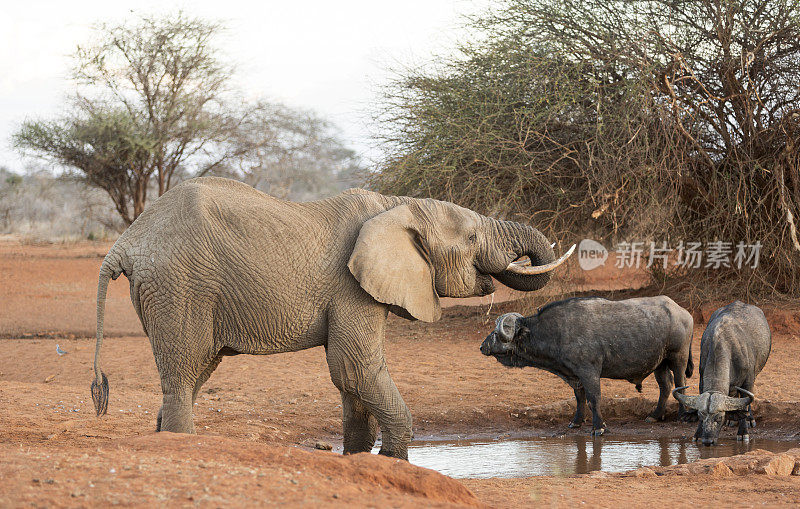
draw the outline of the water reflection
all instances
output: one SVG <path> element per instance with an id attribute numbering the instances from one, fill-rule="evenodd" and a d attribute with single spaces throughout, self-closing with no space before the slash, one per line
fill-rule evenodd
<path id="1" fill-rule="evenodd" d="M 409 459 L 413 464 L 433 469 L 450 476 L 459 478 L 522 477 L 541 475 L 567 475 L 595 471 L 618 472 L 654 465 L 667 466 L 712 457 L 723 457 L 744 453 L 755 447 L 780 453 L 791 448 L 793 443 L 764 440 L 754 440 L 748 443 L 729 441 L 714 447 L 705 447 L 697 445 L 690 440 L 668 438 L 646 439 L 639 437 L 606 437 L 592 438 L 588 436 L 577 436 L 498 440 L 424 441 L 414 442 L 409 450 Z"/>

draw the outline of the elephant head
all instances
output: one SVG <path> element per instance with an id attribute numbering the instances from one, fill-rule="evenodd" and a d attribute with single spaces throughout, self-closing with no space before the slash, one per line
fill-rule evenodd
<path id="1" fill-rule="evenodd" d="M 531 291 L 543 287 L 549 280 L 551 271 L 564 262 L 574 250 L 574 246 L 557 261 L 550 243 L 537 229 L 518 223 L 493 219 L 450 203 L 430 199 L 418 200 L 409 199 L 365 221 L 361 229 L 347 266 L 363 289 L 379 302 L 403 308 L 411 317 L 425 321 L 436 321 L 441 315 L 439 297 L 463 297 L 488 295 L 494 291 L 492 277 L 516 290 Z M 530 262 L 520 261 L 527 256 Z"/>
<path id="2" fill-rule="evenodd" d="M 673 396 L 686 407 L 697 410 L 699 421 L 698 428 L 695 438 L 700 439 L 703 445 L 709 446 L 716 444 L 727 412 L 745 411 L 754 400 L 754 395 L 750 392 L 739 387 L 735 387 L 745 398 L 737 398 L 716 392 L 705 392 L 696 396 L 687 396 L 681 392 L 689 386 L 684 386 L 673 389 Z"/>

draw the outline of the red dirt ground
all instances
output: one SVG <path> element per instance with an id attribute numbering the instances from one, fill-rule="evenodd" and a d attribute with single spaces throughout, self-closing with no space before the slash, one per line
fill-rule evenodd
<path id="1" fill-rule="evenodd" d="M 341 443 L 341 408 L 338 393 L 330 382 L 322 349 L 266 357 L 244 356 L 226 358 L 202 390 L 195 411 L 196 436 L 153 433 L 161 390 L 152 355 L 129 300 L 127 280 L 122 277 L 111 285 L 107 308 L 107 339 L 103 351 L 103 367 L 110 379 L 109 415 L 96 419 L 87 388 L 91 378 L 97 272 L 108 244 L 30 245 L 0 242 L 0 339 L 3 353 L 0 368 L 0 477 L 0 506 L 82 506 L 115 503 L 123 505 L 264 505 L 466 506 L 484 504 L 501 507 L 528 505 L 624 507 L 632 506 L 793 505 L 800 503 L 800 478 L 782 470 L 730 468 L 731 476 L 721 467 L 658 469 L 615 475 L 598 474 L 517 479 L 454 480 L 407 463 L 366 454 L 347 457 L 313 449 L 315 442 Z M 499 311 L 515 307 L 509 302 L 487 310 L 487 306 L 448 308 L 442 321 L 429 325 L 390 317 L 386 351 L 390 371 L 413 414 L 416 436 L 471 435 L 495 436 L 519 433 L 563 434 L 573 408 L 571 389 L 553 375 L 535 369 L 508 369 L 477 351 Z M 800 352 L 796 311 L 767 310 L 775 329 L 772 356 L 756 383 L 756 437 L 797 440 L 800 392 L 796 367 Z M 603 406 L 610 433 L 671 436 L 692 435 L 693 425 L 670 422 L 652 425 L 641 422 L 657 400 L 657 383 L 649 377 L 640 396 L 627 382 L 603 381 Z M 607 271 L 582 284 L 601 288 L 621 284 L 619 276 Z M 697 324 L 694 347 L 695 363 L 699 358 L 699 339 L 704 324 Z M 771 462 L 769 453 L 756 453 L 757 461 Z M 59 357 L 56 344 L 69 353 Z M 512 296 L 498 292 L 498 302 Z M 707 315 L 706 305 L 695 316 Z M 690 382 L 696 392 L 697 375 Z"/>

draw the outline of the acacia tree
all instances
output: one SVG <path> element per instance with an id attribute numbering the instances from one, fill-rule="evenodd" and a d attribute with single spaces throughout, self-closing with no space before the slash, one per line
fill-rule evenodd
<path id="1" fill-rule="evenodd" d="M 16 134 L 14 140 L 17 146 L 37 151 L 47 158 L 59 164 L 79 169 L 88 183 L 105 190 L 112 199 L 116 209 L 126 224 L 131 224 L 144 208 L 149 182 L 153 169 L 148 167 L 152 143 L 125 111 L 106 109 L 102 111 L 86 112 L 87 103 L 81 108 L 76 110 L 67 118 L 57 121 L 26 122 Z"/>
<path id="2" fill-rule="evenodd" d="M 45 121 L 26 121 L 14 137 L 14 145 L 65 166 L 80 169 L 88 182 L 107 191 L 124 221 L 129 225 L 144 209 L 151 180 L 154 176 L 159 196 L 170 188 L 175 171 L 190 163 L 202 171 L 238 154 L 224 149 L 244 113 L 233 111 L 225 102 L 226 85 L 233 70 L 222 64 L 211 39 L 222 29 L 219 25 L 179 14 L 168 18 L 143 17 L 130 24 L 96 26 L 96 41 L 77 49 L 72 79 L 81 87 L 72 100 L 72 110 L 60 119 Z"/>
<path id="3" fill-rule="evenodd" d="M 356 184 L 362 176 L 363 170 L 359 159 L 354 151 L 345 146 L 336 127 L 312 111 L 294 109 L 278 104 L 261 103 L 240 126 L 235 149 L 245 155 L 231 164 L 223 163 L 214 168 L 210 173 L 235 178 L 278 198 L 303 201 L 322 196 L 332 195 Z"/>
<path id="4" fill-rule="evenodd" d="M 800 243 L 796 225 L 800 207 L 800 21 L 800 0 L 506 0 L 501 6 L 469 21 L 480 36 L 463 44 L 461 58 L 440 60 L 438 68 L 406 71 L 388 91 L 385 138 L 390 156 L 372 182 L 383 191 L 427 194 L 456 200 L 481 211 L 521 215 L 566 236 L 588 232 L 613 238 L 718 240 L 760 242 L 764 247 L 760 267 L 743 278 L 737 273 L 738 289 L 796 293 L 800 276 Z M 733 275 L 722 271 L 697 273 L 705 279 Z"/>
<path id="5" fill-rule="evenodd" d="M 281 151 L 287 159 L 296 146 L 275 143 L 286 136 L 280 131 L 287 126 L 297 134 L 299 122 L 292 126 L 287 123 L 286 118 L 301 119 L 305 113 L 263 102 L 247 103 L 238 98 L 230 85 L 233 69 L 225 63 L 213 43 L 223 27 L 218 24 L 180 14 L 171 17 L 143 17 L 131 23 L 96 26 L 96 41 L 77 49 L 73 77 L 79 87 L 67 114 L 58 119 L 26 121 L 12 139 L 22 152 L 30 152 L 62 166 L 79 170 L 89 184 L 102 188 L 109 194 L 125 223 L 131 224 L 145 208 L 149 192 L 157 192 L 159 196 L 168 190 L 179 176 L 221 173 L 243 177 L 249 169 L 269 167 L 270 162 L 259 156 L 266 151 Z M 303 127 L 310 132 L 326 123 L 314 116 Z M 335 147 L 343 146 L 337 136 L 328 140 Z M 351 153 L 341 158 L 356 161 Z"/>

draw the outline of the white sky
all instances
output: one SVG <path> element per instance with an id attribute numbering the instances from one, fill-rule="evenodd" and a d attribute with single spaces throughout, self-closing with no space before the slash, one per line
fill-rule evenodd
<path id="1" fill-rule="evenodd" d="M 277 100 L 292 106 L 314 109 L 337 124 L 343 131 L 346 141 L 367 159 L 377 154 L 370 140 L 370 112 L 377 106 L 378 88 L 389 80 L 391 68 L 404 64 L 428 62 L 434 55 L 448 51 L 460 37 L 461 15 L 481 12 L 491 0 L 342 0 L 338 1 L 282 0 L 277 1 L 205 0 L 186 1 L 30 0 L 15 2 L 0 0 L 0 165 L 19 172 L 32 160 L 21 158 L 11 146 L 10 136 L 25 118 L 46 118 L 58 114 L 74 86 L 67 78 L 76 46 L 87 41 L 91 35 L 90 26 L 97 21 L 118 22 L 137 13 L 172 13 L 182 8 L 189 15 L 223 21 L 230 30 L 218 41 L 221 48 L 239 68 L 234 82 L 250 96 Z"/>

